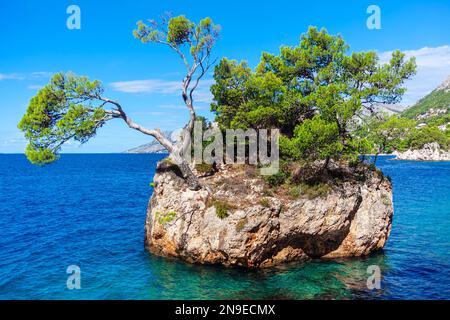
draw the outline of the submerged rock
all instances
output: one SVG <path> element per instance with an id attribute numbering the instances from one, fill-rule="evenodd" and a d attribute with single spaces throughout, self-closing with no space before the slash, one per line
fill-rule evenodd
<path id="1" fill-rule="evenodd" d="M 417 150 L 408 150 L 404 152 L 393 152 L 396 156 L 395 160 L 403 160 L 426 161 L 450 161 L 450 150 L 446 151 L 441 149 L 439 144 L 435 142 L 429 143 L 424 145 L 421 149 Z"/>
<path id="2" fill-rule="evenodd" d="M 157 255 L 180 258 L 190 263 L 219 264 L 230 266 L 241 266 L 250 268 L 267 267 L 283 263 L 314 258 L 328 258 L 362 256 L 370 253 L 383 247 L 390 233 L 393 212 L 391 183 L 379 173 L 373 170 L 363 179 L 341 179 L 323 193 L 310 193 L 300 190 L 298 194 L 291 196 L 282 191 L 274 193 L 268 189 L 264 181 L 247 167 L 225 167 L 213 176 L 204 177 L 200 180 L 210 191 L 205 189 L 194 191 L 188 189 L 174 167 L 161 162 L 158 166 L 154 179 L 154 192 L 149 204 L 145 228 L 145 243 L 148 250 Z"/>

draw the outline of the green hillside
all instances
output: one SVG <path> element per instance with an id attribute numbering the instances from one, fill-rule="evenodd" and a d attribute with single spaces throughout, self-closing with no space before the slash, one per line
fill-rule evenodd
<path id="1" fill-rule="evenodd" d="M 417 117 L 423 115 L 427 115 L 426 119 L 422 119 L 425 123 L 431 120 L 435 120 L 439 118 L 448 117 L 450 110 L 450 91 L 448 83 L 448 79 L 441 86 L 420 100 L 413 106 L 405 110 L 402 114 L 404 117 L 417 119 Z M 446 110 L 446 112 L 442 113 L 441 109 L 442 110 Z"/>

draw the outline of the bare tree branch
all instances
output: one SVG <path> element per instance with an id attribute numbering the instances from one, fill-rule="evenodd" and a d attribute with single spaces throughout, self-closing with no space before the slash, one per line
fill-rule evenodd
<path id="1" fill-rule="evenodd" d="M 122 118 L 129 127 L 147 135 L 149 135 L 153 137 L 170 152 L 174 151 L 174 146 L 172 142 L 164 136 L 162 132 L 158 128 L 152 129 L 148 129 L 137 123 L 132 120 L 124 111 L 121 105 L 116 101 L 100 96 L 96 98 L 106 103 L 113 104 L 116 108 L 116 110 L 107 110 L 106 112 L 114 118 Z"/>

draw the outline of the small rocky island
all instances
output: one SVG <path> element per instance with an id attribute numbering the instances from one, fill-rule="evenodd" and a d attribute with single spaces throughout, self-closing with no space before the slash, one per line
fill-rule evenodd
<path id="1" fill-rule="evenodd" d="M 387 104 L 401 100 L 405 82 L 415 74 L 417 64 L 399 51 L 394 51 L 388 63 L 381 64 L 375 52 L 351 52 L 341 36 L 329 34 L 326 29 L 311 27 L 301 37 L 297 46 L 282 46 L 277 54 L 262 52 L 260 63 L 253 69 L 245 62 L 224 58 L 217 60 L 211 55 L 221 29 L 208 16 L 196 23 L 182 15 L 155 20 L 139 21 L 132 35 L 142 43 L 164 44 L 180 57 L 186 72 L 180 84 L 181 97 L 189 118 L 176 142 L 158 128 L 150 128 L 133 120 L 122 102 L 108 98 L 101 82 L 71 73 L 57 73 L 31 100 L 17 128 L 23 131 L 28 142 L 25 152 L 32 164 L 44 165 L 56 161 L 64 143 L 75 141 L 84 143 L 96 136 L 98 130 L 113 120 L 121 120 L 128 127 L 154 139 L 162 146 L 155 150 L 153 145 L 144 145 L 130 152 L 167 152 L 167 159 L 159 163 L 153 181 L 154 191 L 149 204 L 145 227 L 145 245 L 153 253 L 168 257 L 177 257 L 189 262 L 258 268 L 306 259 L 362 256 L 383 248 L 391 229 L 393 212 L 391 183 L 376 167 L 376 157 L 370 165 L 361 154 L 383 153 L 401 143 L 414 122 L 392 116 L 385 118 L 373 115 L 374 105 Z M 215 117 L 214 124 L 197 114 L 195 101 L 198 85 L 213 67 L 214 83 L 209 87 L 213 98 L 209 109 Z M 421 130 L 419 137 L 428 136 L 428 131 Z M 277 170 L 263 173 L 273 165 Z"/>
<path id="2" fill-rule="evenodd" d="M 311 185 L 302 183 L 286 187 L 270 188 L 253 167 L 246 165 L 226 165 L 213 175 L 206 174 L 200 180 L 207 188 L 195 191 L 189 189 L 175 166 L 168 161 L 161 161 L 154 178 L 154 192 L 149 204 L 145 228 L 145 243 L 148 250 L 157 255 L 180 258 L 190 263 L 215 264 L 253 268 L 268 267 L 283 263 L 316 258 L 329 258 L 362 256 L 383 248 L 391 229 L 393 212 L 391 183 L 377 170 L 368 170 L 353 172 L 336 167 L 329 170 L 328 181 Z M 302 175 L 301 169 L 297 174 Z"/>

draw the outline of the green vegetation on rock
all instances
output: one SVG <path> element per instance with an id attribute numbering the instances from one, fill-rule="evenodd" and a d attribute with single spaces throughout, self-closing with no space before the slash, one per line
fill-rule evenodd
<path id="1" fill-rule="evenodd" d="M 450 131 L 448 130 L 445 132 L 441 130 L 434 126 L 427 126 L 420 128 L 414 128 L 411 132 L 409 136 L 407 137 L 408 145 L 411 149 L 421 149 L 425 144 L 435 142 L 439 144 L 441 148 L 446 149 L 450 149 L 450 138 L 448 132 Z"/>
<path id="2" fill-rule="evenodd" d="M 435 90 L 420 100 L 414 105 L 403 112 L 402 116 L 409 118 L 415 118 L 428 112 L 432 109 L 435 110 L 446 110 L 446 112 L 436 116 L 439 118 L 450 114 L 450 90 L 440 89 L 442 90 Z M 430 119 L 424 119 L 426 121 Z"/>
<path id="3" fill-rule="evenodd" d="M 229 216 L 228 211 L 230 208 L 229 204 L 223 201 L 216 200 L 214 203 L 214 206 L 216 210 L 216 214 L 221 220 Z"/>
<path id="4" fill-rule="evenodd" d="M 164 224 L 171 221 L 175 218 L 176 214 L 176 212 L 172 211 L 165 213 L 157 211 L 156 210 L 155 216 L 158 221 L 160 224 Z"/>
<path id="5" fill-rule="evenodd" d="M 360 134 L 366 137 L 372 147 L 375 154 L 375 158 L 374 162 L 375 164 L 377 155 L 381 153 L 389 153 L 395 150 L 405 150 L 409 148 L 409 144 L 407 138 L 417 123 L 413 120 L 394 115 L 389 116 L 385 114 L 382 114 L 376 117 L 369 117 L 366 121 L 366 125 L 361 127 L 361 131 Z"/>
<path id="6" fill-rule="evenodd" d="M 302 35 L 298 46 L 282 46 L 278 55 L 264 52 L 257 67 L 253 71 L 245 61 L 239 62 L 223 58 L 216 67 L 214 73 L 215 84 L 211 88 L 214 98 L 212 109 L 215 113 L 220 128 L 237 128 L 246 129 L 279 128 L 281 132 L 280 147 L 282 160 L 289 161 L 305 160 L 311 162 L 318 160 L 325 160 L 325 169 L 331 160 L 357 161 L 358 155 L 367 152 L 370 148 L 365 138 L 354 134 L 356 128 L 361 125 L 356 121 L 358 115 L 375 103 L 391 103 L 399 101 L 405 90 L 403 83 L 414 75 L 416 67 L 414 59 L 406 60 L 404 54 L 398 51 L 394 52 L 389 63 L 381 65 L 376 53 L 372 51 L 347 54 L 349 47 L 340 36 L 330 35 L 325 29 L 319 30 L 311 26 L 306 34 Z M 283 178 L 281 174 L 272 178 L 274 185 Z"/>
<path id="7" fill-rule="evenodd" d="M 291 182 L 293 175 L 291 164 L 300 164 L 309 181 L 292 182 L 297 185 L 304 183 L 303 189 L 313 197 L 322 195 L 329 188 L 321 186 L 327 178 L 327 171 L 330 163 L 347 165 L 359 162 L 359 155 L 370 153 L 373 149 L 373 144 L 366 135 L 361 134 L 364 124 L 358 119 L 375 104 L 399 102 L 405 90 L 404 83 L 415 74 L 416 66 L 414 58 L 406 60 L 404 54 L 399 51 L 393 52 L 391 59 L 387 64 L 380 64 L 378 54 L 373 51 L 348 53 L 349 47 L 340 36 L 331 35 L 324 29 L 320 30 L 312 27 L 301 37 L 299 46 L 282 46 L 278 54 L 263 52 L 260 62 L 253 71 L 244 60 L 240 62 L 223 58 L 214 70 L 215 84 L 210 88 L 214 98 L 211 109 L 216 115 L 216 121 L 221 129 L 231 128 L 238 129 L 280 129 L 280 173 L 264 178 L 271 187 L 279 187 Z"/>

